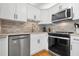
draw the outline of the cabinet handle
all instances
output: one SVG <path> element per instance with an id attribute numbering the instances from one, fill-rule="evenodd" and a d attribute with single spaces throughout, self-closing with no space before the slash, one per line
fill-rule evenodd
<path id="1" fill-rule="evenodd" d="M 14 19 L 17 19 L 18 17 L 18 15 L 16 14 L 14 14 Z"/>
<path id="2" fill-rule="evenodd" d="M 72 45 L 70 45 L 70 50 L 72 50 Z"/>
<path id="3" fill-rule="evenodd" d="M 79 39 L 75 39 L 73 40 L 79 41 Z"/>
<path id="4" fill-rule="evenodd" d="M 18 19 L 18 15 L 16 13 L 16 19 Z"/>
<path id="5" fill-rule="evenodd" d="M 37 41 L 38 45 L 40 43 L 40 39 L 38 39 Z"/>
<path id="6" fill-rule="evenodd" d="M 62 9 L 62 5 L 60 5 L 59 8 L 60 11 Z"/>
<path id="7" fill-rule="evenodd" d="M 14 14 L 14 19 L 16 19 L 16 14 Z"/>
<path id="8" fill-rule="evenodd" d="M 34 19 L 36 19 L 36 15 L 34 15 Z"/>

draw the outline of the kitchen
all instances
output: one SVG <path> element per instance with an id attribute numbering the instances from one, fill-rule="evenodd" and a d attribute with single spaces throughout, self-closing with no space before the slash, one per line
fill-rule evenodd
<path id="1" fill-rule="evenodd" d="M 52 3 L 0 3 L 0 56 L 79 56 L 79 51 L 76 49 L 78 49 L 79 41 L 78 43 L 79 39 L 79 15 L 78 17 L 79 13 L 79 3 L 54 3 L 56 4 Z M 42 53 L 42 51 L 44 51 L 47 53 Z"/>

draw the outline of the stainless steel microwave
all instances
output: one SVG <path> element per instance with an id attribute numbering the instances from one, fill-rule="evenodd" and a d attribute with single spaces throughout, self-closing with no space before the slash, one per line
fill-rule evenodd
<path id="1" fill-rule="evenodd" d="M 52 15 L 52 22 L 57 22 L 58 21 L 65 20 L 72 19 L 72 8 L 68 8 L 66 9 L 61 11 L 57 13 Z"/>

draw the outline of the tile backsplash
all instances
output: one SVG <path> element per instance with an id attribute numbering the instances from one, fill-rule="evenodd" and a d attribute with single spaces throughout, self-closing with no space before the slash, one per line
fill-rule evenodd
<path id="1" fill-rule="evenodd" d="M 49 27 L 50 29 L 51 27 L 51 32 L 55 32 L 58 31 L 65 32 L 63 31 L 68 32 L 69 32 L 72 31 L 70 32 L 75 31 L 74 22 L 75 21 L 69 21 L 61 22 L 53 24 L 51 24 L 47 25 L 49 24 L 45 25 L 47 24 L 41 25 L 40 25 L 36 22 L 29 21 L 24 23 L 20 22 L 12 21 L 4 20 L 0 20 L 0 33 L 20 33 L 33 32 L 42 32 L 43 31 L 43 27 L 46 27 L 47 31 Z M 77 22 L 78 22 L 78 21 L 77 20 Z"/>
<path id="2" fill-rule="evenodd" d="M 75 31 L 74 22 L 74 21 L 64 21 L 57 23 L 53 25 L 54 32 L 55 31 L 60 32 L 74 32 Z"/>
<path id="3" fill-rule="evenodd" d="M 53 32 L 53 25 L 51 24 L 40 24 L 39 27 L 40 25 L 40 29 L 43 33 L 44 27 L 46 28 L 46 32 L 49 32 L 49 28 L 50 28 L 50 32 Z"/>
<path id="4" fill-rule="evenodd" d="M 25 23 L 12 21 L 1 20 L 0 23 L 0 33 L 21 33 L 25 32 L 23 33 L 28 32 L 39 32 L 40 30 L 39 31 L 39 27 L 38 23 L 34 22 L 27 22 Z"/>

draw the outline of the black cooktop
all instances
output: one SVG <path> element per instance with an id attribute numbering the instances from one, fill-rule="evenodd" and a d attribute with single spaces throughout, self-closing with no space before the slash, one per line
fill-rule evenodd
<path id="1" fill-rule="evenodd" d="M 74 33 L 72 32 L 56 32 L 54 33 L 48 33 L 49 36 L 56 36 L 61 37 L 65 37 L 69 38 L 70 36 L 70 34 Z"/>

